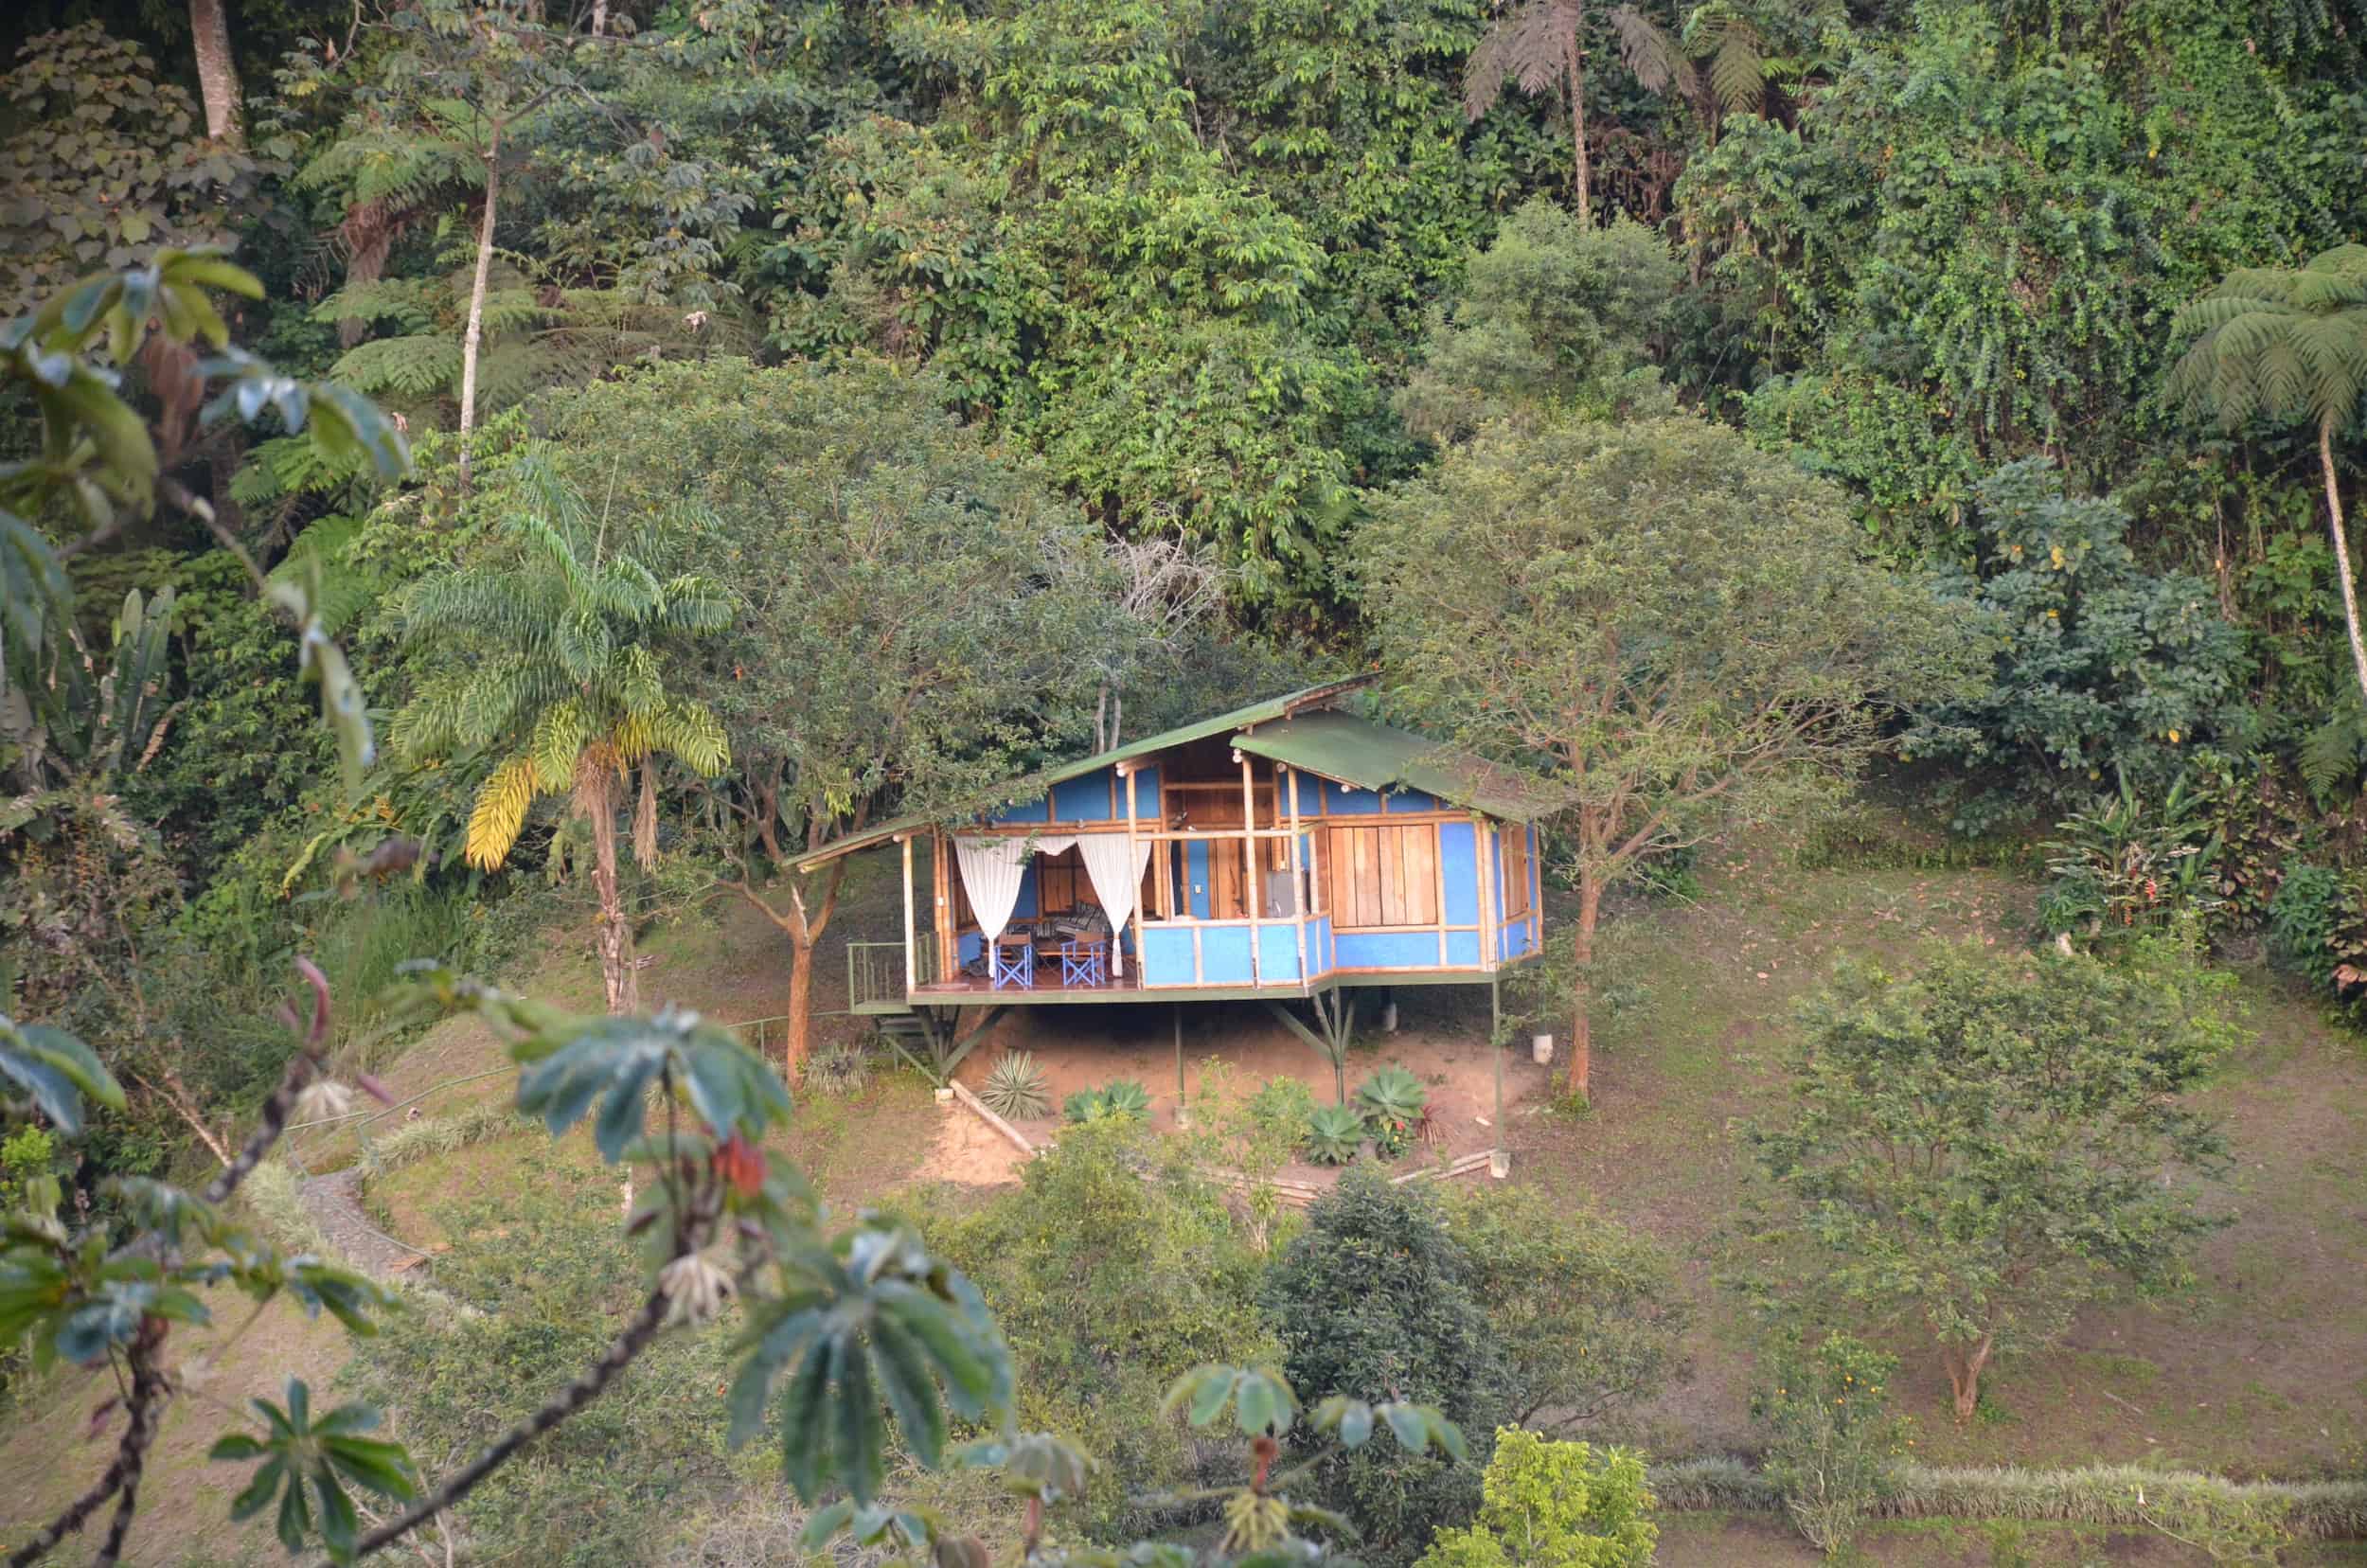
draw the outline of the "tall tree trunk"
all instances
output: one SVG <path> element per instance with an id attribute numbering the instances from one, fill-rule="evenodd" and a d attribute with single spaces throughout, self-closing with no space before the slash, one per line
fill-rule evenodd
<path id="1" fill-rule="evenodd" d="M 1574 953 L 1576 973 L 1574 982 L 1574 1016 L 1567 1088 L 1571 1095 L 1582 1100 L 1590 1095 L 1591 1055 L 1591 987 L 1590 970 L 1599 915 L 1600 881 L 1591 868 L 1581 865 L 1578 871 L 1578 911 L 1574 940 Z"/>
<path id="2" fill-rule="evenodd" d="M 829 864 L 817 910 L 810 911 L 801 892 L 792 883 L 787 910 L 774 907 L 746 880 L 723 883 L 761 912 L 790 939 L 791 971 L 784 1031 L 783 1077 L 794 1083 L 810 1050 L 810 1011 L 813 960 L 818 944 L 832 917 L 847 863 L 842 858 Z"/>
<path id="3" fill-rule="evenodd" d="M 1565 41 L 1566 60 L 1574 139 L 1576 210 L 1582 226 L 1591 225 L 1591 164 L 1586 134 L 1581 51 L 1574 29 Z"/>
<path id="4" fill-rule="evenodd" d="M 1993 1349 L 1994 1336 L 1985 1334 L 1971 1346 L 1962 1348 L 1948 1345 L 1942 1346 L 1943 1360 L 1950 1381 L 1954 1417 L 1960 1426 L 1970 1422 L 1976 1411 L 1981 1377 Z"/>
<path id="5" fill-rule="evenodd" d="M 638 1011 L 640 1006 L 629 921 L 624 911 L 619 882 L 614 791 L 618 774 L 613 758 L 602 757 L 595 766 L 597 774 L 581 793 L 584 810 L 590 817 L 595 849 L 594 883 L 599 906 L 596 937 L 608 1012 L 614 1015 Z"/>
<path id="6" fill-rule="evenodd" d="M 2332 419 L 2322 419 L 2319 432 L 2319 449 L 2329 512 L 2329 525 L 2338 565 L 2349 643 L 2363 701 L 2367 699 L 2367 640 L 2363 642 L 2352 567 L 2332 449 Z"/>
<path id="7" fill-rule="evenodd" d="M 784 1030 L 784 1078 L 796 1083 L 810 1051 L 810 1008 L 814 955 L 818 938 L 810 932 L 806 935 L 792 935 L 791 969 Z"/>
<path id="8" fill-rule="evenodd" d="M 223 0 L 189 0 L 189 13 L 195 55 L 209 138 L 236 147 L 243 142 L 240 90 Z"/>
<path id="9" fill-rule="evenodd" d="M 475 423 L 475 393 L 484 305 L 488 291 L 495 231 L 500 181 L 501 126 L 496 120 L 489 139 L 483 216 L 463 346 L 462 382 L 459 415 L 460 446 L 458 465 L 460 483 L 465 490 L 471 479 L 470 436 Z"/>

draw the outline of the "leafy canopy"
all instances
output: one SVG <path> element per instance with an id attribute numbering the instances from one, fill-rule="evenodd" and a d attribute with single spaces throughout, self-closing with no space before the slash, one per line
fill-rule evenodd
<path id="1" fill-rule="evenodd" d="M 1748 1129 L 1775 1218 L 1771 1244 L 1802 1248 L 1816 1288 L 1867 1319 L 1919 1323 L 1940 1349 L 1967 1417 L 1988 1357 L 2048 1345 L 2066 1328 L 2076 1307 L 2118 1279 L 2166 1286 L 2181 1278 L 2187 1244 L 2213 1225 L 2192 1178 L 2224 1166 L 2223 1145 L 2212 1122 L 2180 1101 L 2225 1055 L 2237 1036 L 2221 1010 L 2228 983 L 2165 945 L 2140 943 L 2127 969 L 2082 956 L 1992 956 L 1978 947 L 1941 950 L 1913 975 L 1853 968 L 1803 1007 L 1801 1031 L 1785 1054 L 1787 1114 Z M 1804 1284 L 1786 1272 L 1771 1283 L 1784 1294 Z"/>
<path id="2" fill-rule="evenodd" d="M 1669 415 L 1621 424 L 1555 423 L 1525 437 L 1494 428 L 1447 455 L 1434 472 L 1383 496 L 1360 541 L 1358 564 L 1375 636 L 1405 706 L 1486 754 L 1550 772 L 1569 792 L 1574 832 L 1565 838 L 1584 874 L 1607 882 L 1646 853 L 1693 842 L 1715 821 L 1766 816 L 1836 795 L 1878 740 L 1877 703 L 1910 703 L 1975 686 L 1976 634 L 1917 580 L 1860 560 L 1842 496 L 1785 460 L 1757 452 L 1732 431 L 1689 416 Z"/>

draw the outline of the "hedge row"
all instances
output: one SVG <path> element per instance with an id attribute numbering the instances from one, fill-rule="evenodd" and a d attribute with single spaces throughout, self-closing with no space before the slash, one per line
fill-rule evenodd
<path id="1" fill-rule="evenodd" d="M 1937 1468 L 1908 1464 L 1895 1467 L 1888 1492 L 1869 1505 L 1870 1517 L 1898 1519 L 2002 1519 L 2144 1528 L 2157 1524 L 2165 1511 L 2196 1506 L 2216 1509 L 2258 1509 L 2277 1519 L 2294 1537 L 2311 1539 L 2367 1539 L 2367 1478 L 2306 1482 L 2237 1483 L 2198 1472 L 2168 1472 L 2126 1466 L 2058 1470 L 2006 1468 Z M 1661 1506 L 1672 1510 L 1783 1511 L 1783 1499 L 1771 1483 L 1739 1459 L 1713 1458 L 1653 1466 L 1650 1484 Z"/>

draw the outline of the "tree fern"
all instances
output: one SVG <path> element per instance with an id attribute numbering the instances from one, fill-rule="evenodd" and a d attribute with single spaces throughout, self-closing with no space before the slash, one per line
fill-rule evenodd
<path id="1" fill-rule="evenodd" d="M 2341 245 L 2320 254 L 2300 269 L 2249 268 L 2234 270 L 2218 285 L 2179 312 L 2173 331 L 2196 335 L 2167 378 L 2169 396 L 2195 417 L 2215 417 L 2229 429 L 2258 422 L 2287 423 L 2305 420 L 2316 428 L 2323 479 L 2355 672 L 2363 698 L 2367 698 L 2367 636 L 2363 638 L 2333 450 L 2334 435 L 2357 426 L 2367 387 L 2367 246 Z"/>

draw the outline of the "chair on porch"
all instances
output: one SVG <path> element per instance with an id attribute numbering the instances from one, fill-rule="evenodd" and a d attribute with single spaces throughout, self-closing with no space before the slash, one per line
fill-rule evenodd
<path id="1" fill-rule="evenodd" d="M 1061 944 L 1059 950 L 1063 986 L 1099 987 L 1107 984 L 1107 942 L 1093 940 L 1071 940 Z"/>
<path id="2" fill-rule="evenodd" d="M 1032 937 L 1026 935 L 1006 934 L 997 936 L 989 950 L 989 974 L 990 989 L 998 990 L 1010 987 L 1032 989 L 1035 984 L 1035 951 Z"/>

